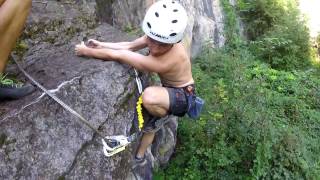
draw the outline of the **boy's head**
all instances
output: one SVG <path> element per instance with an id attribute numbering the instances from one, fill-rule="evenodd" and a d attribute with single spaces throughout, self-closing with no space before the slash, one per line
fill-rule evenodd
<path id="1" fill-rule="evenodd" d="M 177 1 L 169 0 L 160 0 L 152 5 L 148 10 L 143 21 L 142 28 L 144 32 L 149 38 L 149 40 L 153 40 L 160 43 L 165 46 L 165 44 L 168 45 L 177 43 L 181 41 L 183 37 L 185 29 L 187 25 L 187 21 L 188 17 L 186 12 L 182 5 L 180 5 Z"/>

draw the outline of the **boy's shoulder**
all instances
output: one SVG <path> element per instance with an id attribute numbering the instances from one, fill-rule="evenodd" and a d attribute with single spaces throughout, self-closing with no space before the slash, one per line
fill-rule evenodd
<path id="1" fill-rule="evenodd" d="M 182 44 L 180 43 L 176 43 L 178 44 L 175 44 L 173 48 L 168 52 L 168 55 L 176 58 L 187 58 L 188 56 L 188 54 L 186 50 Z"/>

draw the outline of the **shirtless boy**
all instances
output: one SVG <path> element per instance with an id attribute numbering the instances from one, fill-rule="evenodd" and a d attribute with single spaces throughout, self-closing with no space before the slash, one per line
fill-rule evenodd
<path id="1" fill-rule="evenodd" d="M 0 0 L 0 100 L 5 99 L 14 99 L 22 97 L 29 94 L 34 90 L 33 86 L 29 84 L 24 86 L 17 84 L 13 83 L 13 81 L 5 78 L 4 75 L 4 70 L 6 65 L 8 61 L 8 57 L 18 38 L 25 23 L 27 17 L 29 13 L 31 6 L 32 0 Z"/>
<path id="2" fill-rule="evenodd" d="M 93 46 L 88 47 L 83 43 L 76 45 L 75 50 L 77 56 L 87 56 L 105 60 L 112 60 L 128 64 L 139 70 L 158 73 L 163 86 L 152 86 L 145 89 L 143 95 L 143 105 L 150 114 L 156 117 L 163 117 L 169 114 L 180 116 L 184 116 L 187 111 L 187 100 L 186 95 L 187 91 L 194 91 L 194 82 L 191 70 L 191 62 L 185 49 L 181 43 L 187 23 L 187 15 L 185 10 L 177 1 L 161 0 L 152 5 L 148 10 L 145 16 L 142 27 L 145 35 L 131 42 L 122 42 L 116 43 L 100 42 L 96 40 L 88 40 Z M 144 133 L 135 158 L 137 161 L 144 160 L 145 151 L 152 142 L 155 134 L 154 132 Z M 146 56 L 133 52 L 148 47 L 150 54 Z"/>

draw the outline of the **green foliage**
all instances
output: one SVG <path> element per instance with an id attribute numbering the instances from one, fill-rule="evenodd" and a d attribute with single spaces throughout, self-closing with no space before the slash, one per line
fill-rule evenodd
<path id="1" fill-rule="evenodd" d="M 12 75 L 8 77 L 8 74 L 2 75 L 1 73 L 0 76 L 0 84 L 9 85 L 15 84 L 17 87 L 18 85 L 18 87 L 23 85 L 23 83 L 19 81 L 16 77 L 12 76 Z"/>
<path id="2" fill-rule="evenodd" d="M 178 136 L 178 143 L 175 155 L 167 167 L 158 171 L 154 179 L 309 179 L 313 180 L 320 179 L 320 88 L 320 70 L 309 66 L 309 37 L 303 22 L 298 20 L 298 12 L 294 10 L 296 1 L 282 0 L 238 0 L 240 12 L 249 26 L 250 43 L 244 42 L 239 38 L 234 9 L 228 4 L 228 0 L 222 0 L 226 16 L 226 29 L 227 45 L 222 49 L 205 49 L 198 58 L 193 61 L 193 75 L 196 82 L 197 94 L 206 100 L 204 111 L 198 121 L 192 121 L 187 118 L 179 121 Z M 303 67 L 310 67 L 306 71 Z"/>
<path id="3" fill-rule="evenodd" d="M 267 32 L 271 30 L 272 27 L 276 25 L 280 25 L 283 17 L 289 17 L 296 14 L 292 14 L 292 11 L 296 11 L 296 1 L 292 0 L 239 0 L 237 6 L 243 21 L 246 23 L 245 29 L 250 40 L 254 40 L 258 37 L 262 36 Z"/>
<path id="4" fill-rule="evenodd" d="M 230 48 L 236 48 L 241 44 L 242 40 L 240 36 L 237 35 L 240 34 L 240 29 L 239 24 L 237 21 L 237 15 L 235 8 L 230 5 L 229 1 L 225 0 L 222 0 L 221 3 L 225 10 L 225 16 L 224 14 L 225 20 L 225 26 L 226 28 L 224 29 L 225 33 L 224 32 L 226 39 L 226 45 L 227 43 Z"/>
<path id="5" fill-rule="evenodd" d="M 305 25 L 305 21 L 300 18 L 301 17 L 297 7 L 296 1 L 292 0 L 241 0 L 238 7 L 241 15 L 246 25 L 246 30 L 248 37 L 252 40 L 251 45 L 251 51 L 257 55 L 262 60 L 270 64 L 272 68 L 288 70 L 296 69 L 300 68 L 301 69 L 308 67 L 310 64 L 310 46 L 309 39 L 310 39 L 308 30 Z"/>
<path id="6" fill-rule="evenodd" d="M 316 42 L 319 47 L 320 44 L 320 32 L 316 38 Z"/>
<path id="7" fill-rule="evenodd" d="M 14 50 L 16 55 L 19 55 L 17 56 L 22 57 L 24 54 L 28 49 L 28 45 L 22 40 L 18 40 L 15 46 Z"/>
<path id="8" fill-rule="evenodd" d="M 320 81 L 313 71 L 307 72 L 288 72 L 276 70 L 265 64 L 254 61 L 254 56 L 244 49 L 240 51 L 228 52 L 224 50 L 209 50 L 203 53 L 196 61 L 193 66 L 193 73 L 197 82 L 198 94 L 206 100 L 205 111 L 198 122 L 188 121 L 181 121 L 178 132 L 180 145 L 177 147 L 175 159 L 161 174 L 167 179 L 205 179 L 289 179 L 319 179 L 320 170 L 319 161 L 320 141 L 319 137 L 320 133 L 320 90 Z"/>
<path id="9" fill-rule="evenodd" d="M 271 65 L 271 67 L 278 69 L 290 70 L 295 69 L 302 69 L 308 67 L 310 64 L 310 47 L 308 31 L 303 25 L 295 23 L 289 19 L 285 26 L 276 26 L 270 31 L 265 34 L 261 37 L 251 43 L 251 50 L 260 58 Z"/>
<path id="10" fill-rule="evenodd" d="M 133 27 L 130 25 L 126 26 L 123 28 L 123 31 L 130 35 L 140 36 L 144 34 L 141 28 L 137 28 Z"/>
<path id="11" fill-rule="evenodd" d="M 312 48 L 311 49 L 312 65 L 317 67 L 320 68 L 320 32 L 316 38 L 312 40 L 313 44 Z"/>

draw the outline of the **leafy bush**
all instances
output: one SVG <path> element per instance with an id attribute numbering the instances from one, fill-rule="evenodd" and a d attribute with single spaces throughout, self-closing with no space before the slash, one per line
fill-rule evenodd
<path id="1" fill-rule="evenodd" d="M 237 6 L 243 21 L 246 24 L 245 29 L 246 33 L 248 36 L 250 40 L 255 40 L 256 38 L 261 36 L 270 30 L 275 24 L 279 24 L 279 17 L 281 17 L 288 13 L 284 7 L 288 5 L 289 5 L 288 1 L 282 0 L 239 0 Z"/>
<path id="2" fill-rule="evenodd" d="M 240 9 L 247 9 L 246 20 L 252 30 L 251 37 L 253 41 L 247 44 L 237 37 L 238 31 L 234 24 L 235 20 L 235 15 L 227 0 L 222 0 L 223 7 L 227 11 L 226 20 L 232 23 L 226 23 L 227 45 L 222 49 L 206 49 L 193 63 L 193 75 L 197 84 L 197 93 L 206 100 L 204 112 L 197 123 L 186 118 L 179 121 L 178 136 L 179 141 L 177 146 L 175 155 L 168 166 L 156 173 L 155 179 L 309 179 L 313 180 L 320 179 L 320 89 L 320 69 L 311 68 L 307 71 L 301 67 L 308 67 L 309 38 L 303 22 L 296 19 L 297 11 L 287 11 L 295 6 L 294 1 L 278 0 L 238 0 Z"/>
<path id="3" fill-rule="evenodd" d="M 301 17 L 297 7 L 296 1 L 292 0 L 241 0 L 239 4 L 240 15 L 244 20 L 246 24 L 246 29 L 248 37 L 252 40 L 251 47 L 251 51 L 255 53 L 259 58 L 270 64 L 272 68 L 288 70 L 297 69 L 302 69 L 308 67 L 310 64 L 310 54 L 309 31 L 305 25 L 305 21 L 301 19 Z"/>
<path id="4" fill-rule="evenodd" d="M 316 42 L 319 47 L 320 44 L 320 32 L 316 38 Z"/>
<path id="5" fill-rule="evenodd" d="M 295 69 L 303 69 L 310 66 L 310 49 L 309 36 L 308 31 L 303 24 L 299 24 L 289 19 L 286 20 L 285 26 L 276 26 L 272 28 L 269 32 L 267 32 L 261 37 L 251 43 L 251 50 L 260 58 L 271 65 L 271 67 L 278 69 L 290 70 Z"/>
<path id="6" fill-rule="evenodd" d="M 228 53 L 222 50 L 218 51 L 209 50 L 196 60 L 193 70 L 197 83 L 199 94 L 207 101 L 205 112 L 197 123 L 189 121 L 181 121 L 178 132 L 180 143 L 173 161 L 159 176 L 163 176 L 167 179 L 201 179 L 242 179 L 247 178 L 262 179 L 316 179 L 320 178 L 320 160 L 319 156 L 320 146 L 320 128 L 320 90 L 319 92 L 320 82 L 312 72 L 291 72 L 279 71 L 271 68 L 266 64 L 254 62 L 254 57 L 248 51 L 244 50 L 237 52 Z"/>

